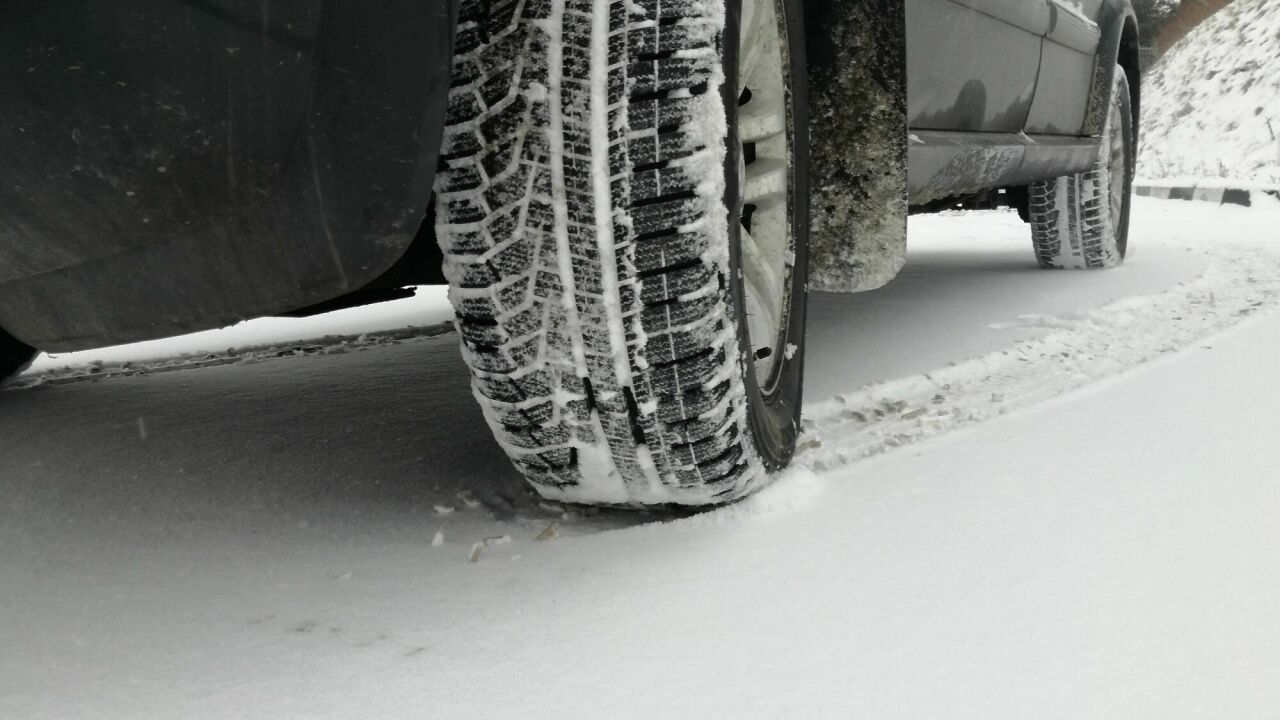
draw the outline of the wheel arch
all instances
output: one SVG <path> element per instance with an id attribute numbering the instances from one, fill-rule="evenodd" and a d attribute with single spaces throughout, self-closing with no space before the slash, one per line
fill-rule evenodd
<path id="1" fill-rule="evenodd" d="M 1089 135 L 1100 135 L 1104 126 L 1109 106 L 1111 89 L 1117 67 L 1122 68 L 1129 82 L 1135 129 L 1139 126 L 1141 103 L 1140 63 L 1139 56 L 1140 28 L 1130 0 L 1105 0 L 1099 19 L 1102 35 L 1095 66 L 1092 87 L 1085 125 L 1085 133 Z"/>

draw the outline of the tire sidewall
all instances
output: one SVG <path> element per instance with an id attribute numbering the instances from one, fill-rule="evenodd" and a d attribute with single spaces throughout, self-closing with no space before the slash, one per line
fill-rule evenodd
<path id="1" fill-rule="evenodd" d="M 1124 157 L 1125 164 L 1123 197 L 1120 217 L 1117 226 L 1113 228 L 1118 256 L 1123 260 L 1127 255 L 1137 151 L 1135 125 L 1127 76 L 1123 67 L 1117 66 L 1116 70 L 1117 76 L 1112 88 L 1111 111 L 1115 116 L 1115 108 L 1119 107 L 1118 116 L 1111 117 L 1109 122 L 1121 122 L 1125 148 Z"/>
<path id="2" fill-rule="evenodd" d="M 727 0 L 726 11 L 723 99 L 728 117 L 725 204 L 729 212 L 730 293 L 738 343 L 738 362 L 746 397 L 748 425 L 756 451 L 767 470 L 778 470 L 786 466 L 793 456 L 800 429 L 806 323 L 809 210 L 808 161 L 808 103 L 802 6 L 801 0 L 775 0 L 780 12 L 785 12 L 790 92 L 791 192 L 790 200 L 794 259 L 789 282 L 790 299 L 787 326 L 778 348 L 783 353 L 769 389 L 762 387 L 754 370 L 746 311 L 741 251 L 739 198 L 737 110 L 740 91 L 737 77 L 741 8 L 741 0 Z"/>

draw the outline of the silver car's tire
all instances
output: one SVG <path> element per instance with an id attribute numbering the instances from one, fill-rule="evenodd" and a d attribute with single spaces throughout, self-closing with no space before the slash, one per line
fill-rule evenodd
<path id="1" fill-rule="evenodd" d="M 522 474 L 546 497 L 573 502 L 618 505 L 704 505 L 728 502 L 753 490 L 790 459 L 798 432 L 804 313 L 805 164 L 803 69 L 790 62 L 801 36 L 797 2 L 768 0 L 710 3 L 694 0 L 467 0 L 463 6 L 441 170 L 436 181 L 438 232 L 473 390 L 497 439 Z"/>
<path id="2" fill-rule="evenodd" d="M 1092 269 L 1115 267 L 1123 263 L 1127 250 L 1135 159 L 1135 135 L 1129 84 L 1123 68 L 1117 67 L 1111 94 L 1109 115 L 1103 131 L 1104 147 L 1096 166 L 1089 171 L 1032 184 L 1029 191 L 1029 206 L 1035 254 L 1041 266 L 1048 268 L 1069 268 Z"/>

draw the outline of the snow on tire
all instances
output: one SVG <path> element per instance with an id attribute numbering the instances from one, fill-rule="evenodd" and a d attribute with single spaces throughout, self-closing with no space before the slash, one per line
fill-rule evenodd
<path id="1" fill-rule="evenodd" d="M 736 190 L 739 164 L 727 102 L 738 96 L 724 69 L 736 62 L 736 46 L 726 53 L 723 38 L 736 30 L 737 15 L 703 0 L 463 0 L 441 168 L 436 177 L 437 228 L 465 359 L 472 372 L 473 390 L 496 437 L 515 465 L 543 496 L 563 501 L 618 505 L 705 505 L 731 501 L 758 487 L 791 456 L 798 431 L 800 340 L 803 336 L 803 242 L 787 248 L 789 295 L 786 331 L 774 346 L 788 349 L 767 394 L 749 368 L 736 228 L 740 210 L 730 198 Z"/>
<path id="2" fill-rule="evenodd" d="M 1105 144 L 1097 164 L 1089 171 L 1031 184 L 1029 191 L 1029 207 L 1035 253 L 1040 265 L 1047 268 L 1099 269 L 1115 267 L 1122 264 L 1126 255 L 1136 148 L 1130 89 L 1125 71 L 1117 66 L 1113 83 L 1108 118 L 1102 134 Z"/>

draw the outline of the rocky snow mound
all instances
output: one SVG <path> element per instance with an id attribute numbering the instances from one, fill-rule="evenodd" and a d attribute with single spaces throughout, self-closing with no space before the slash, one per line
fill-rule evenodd
<path id="1" fill-rule="evenodd" d="M 1280 3 L 1275 0 L 1236 0 L 1177 43 L 1149 74 L 1144 84 L 1143 147 L 1138 170 L 1141 176 L 1153 179 L 1193 178 L 1199 180 L 1213 178 L 1280 185 Z"/>

